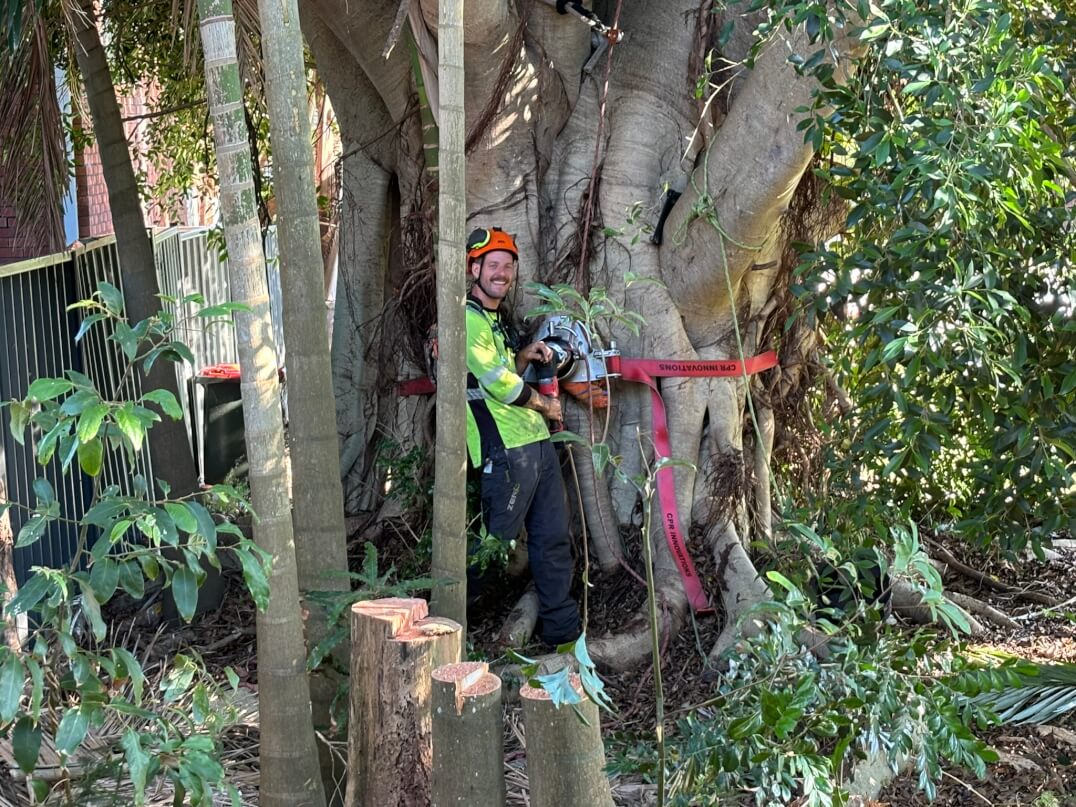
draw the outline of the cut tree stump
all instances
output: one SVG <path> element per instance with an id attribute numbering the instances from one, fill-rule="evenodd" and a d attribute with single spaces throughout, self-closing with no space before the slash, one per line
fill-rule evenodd
<path id="1" fill-rule="evenodd" d="M 464 662 L 437 667 L 432 674 L 432 711 L 433 763 L 431 781 L 431 807 L 504 807 L 506 796 L 504 765 L 501 680 L 489 672 L 488 664 L 481 662 Z"/>
<path id="2" fill-rule="evenodd" d="M 433 668 L 459 661 L 461 626 L 452 620 L 428 617 L 428 604 L 422 599 L 388 598 L 357 603 L 351 609 L 352 644 L 348 760 L 349 775 L 345 802 L 348 807 L 428 807 L 429 785 L 432 766 L 431 675 Z"/>
<path id="3" fill-rule="evenodd" d="M 530 802 L 533 807 L 564 807 L 568 805 L 585 805 L 589 807 L 613 807 L 610 785 L 605 773 L 605 758 L 600 726 L 598 707 L 584 695 L 578 677 L 573 674 L 570 682 L 584 699 L 574 709 L 570 706 L 555 707 L 548 693 L 527 683 L 521 690 L 526 747 L 527 771 L 530 790 Z"/>

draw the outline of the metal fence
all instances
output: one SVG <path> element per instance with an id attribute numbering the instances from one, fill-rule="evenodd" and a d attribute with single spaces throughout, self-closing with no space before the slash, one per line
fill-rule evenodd
<path id="1" fill-rule="evenodd" d="M 103 393 L 114 398 L 139 395 L 138 374 L 124 372 L 126 361 L 100 325 L 93 327 L 78 344 L 74 341 L 82 320 L 78 311 L 68 311 L 70 305 L 93 294 L 102 279 L 123 288 L 115 239 L 108 236 L 76 250 L 0 267 L 0 400 L 21 399 L 35 378 L 62 375 L 68 369 L 86 373 Z M 5 406 L 0 411 L 0 472 L 5 481 L 9 500 L 33 506 L 33 480 L 44 477 L 52 484 L 66 521 L 52 522 L 42 540 L 15 552 L 16 577 L 21 585 L 33 566 L 60 566 L 71 562 L 77 546 L 77 531 L 73 523 L 83 516 L 92 494 L 92 482 L 77 469 L 77 461 L 67 476 L 60 473 L 60 457 L 42 467 L 36 464 L 32 448 L 36 435 L 27 434 L 26 446 L 16 443 L 10 432 L 10 414 Z M 207 306 L 230 301 L 227 266 L 204 228 L 172 228 L 154 234 L 153 239 L 161 295 L 181 300 L 191 294 L 201 294 Z M 239 361 L 234 329 L 229 326 L 195 327 L 197 303 L 164 303 L 178 318 L 191 323 L 179 336 L 192 350 L 195 365 L 176 364 L 177 384 L 189 436 L 201 433 L 201 387 L 191 382 L 197 370 L 213 364 Z M 109 464 L 103 469 L 103 482 L 128 489 L 136 473 L 153 480 L 153 459 L 147 445 L 132 465 L 118 452 L 108 452 Z M 283 358 L 280 283 L 277 269 L 275 234 L 266 239 L 267 265 L 274 328 Z M 18 507 L 9 511 L 16 535 L 28 516 Z"/>

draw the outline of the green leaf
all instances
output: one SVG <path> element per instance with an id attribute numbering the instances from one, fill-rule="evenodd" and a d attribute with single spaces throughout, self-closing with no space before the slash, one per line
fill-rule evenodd
<path id="1" fill-rule="evenodd" d="M 105 280 L 98 283 L 98 293 L 104 305 L 110 314 L 117 316 L 122 316 L 124 308 L 124 301 L 122 292 L 115 286 Z"/>
<path id="2" fill-rule="evenodd" d="M 107 628 L 103 620 L 100 604 L 92 587 L 88 581 L 84 582 L 79 580 L 82 594 L 82 606 L 89 620 L 94 638 L 99 642 L 103 641 L 107 633 Z"/>
<path id="3" fill-rule="evenodd" d="M 76 430 L 76 435 L 80 443 L 86 443 L 98 436 L 102 422 L 110 410 L 105 403 L 98 403 L 86 408 L 80 416 Z"/>
<path id="4" fill-rule="evenodd" d="M 28 717 L 23 716 L 16 724 L 12 735 L 12 748 L 15 759 L 21 770 L 27 774 L 32 773 L 36 766 L 39 757 L 42 735 L 40 728 Z"/>
<path id="5" fill-rule="evenodd" d="M 176 502 L 165 502 L 164 507 L 167 512 L 172 518 L 177 528 L 187 533 L 195 533 L 198 529 L 198 520 L 194 515 L 184 504 Z"/>
<path id="6" fill-rule="evenodd" d="M 46 574 L 38 570 L 28 581 L 21 586 L 17 594 L 8 604 L 5 610 L 5 615 L 10 617 L 27 613 L 34 608 L 49 591 L 52 587 L 52 582 Z"/>
<path id="7" fill-rule="evenodd" d="M 91 477 L 97 477 L 103 468 L 104 446 L 101 440 L 96 437 L 88 442 L 80 443 L 77 450 L 80 467 L 85 474 Z"/>
<path id="8" fill-rule="evenodd" d="M 142 570 L 138 562 L 132 559 L 119 564 L 119 584 L 127 594 L 136 600 L 141 600 L 145 593 L 145 585 Z"/>
<path id="9" fill-rule="evenodd" d="M 25 431 L 30 419 L 31 411 L 30 407 L 19 402 L 12 402 L 9 408 L 11 419 L 9 428 L 12 435 L 16 442 L 20 445 L 25 445 Z"/>
<path id="10" fill-rule="evenodd" d="M 241 545 L 235 550 L 242 565 L 244 580 L 258 609 L 263 612 L 267 607 L 269 599 L 269 586 L 266 571 L 260 559 L 249 549 Z"/>
<path id="11" fill-rule="evenodd" d="M 217 540 L 217 526 L 212 516 L 204 506 L 197 502 L 192 501 L 186 503 L 186 506 L 197 521 L 197 533 L 203 536 L 211 548 L 215 548 Z"/>
<path id="12" fill-rule="evenodd" d="M 118 665 L 122 664 L 124 677 L 131 679 L 133 692 L 136 703 L 141 703 L 145 679 L 141 664 L 131 652 L 122 647 L 116 647 L 111 650 L 112 657 Z"/>
<path id="13" fill-rule="evenodd" d="M 143 425 L 133 413 L 133 404 L 129 403 L 116 410 L 114 416 L 117 424 L 121 431 L 128 440 L 133 451 L 138 452 L 141 448 L 145 434 Z"/>
<path id="14" fill-rule="evenodd" d="M 36 478 L 32 484 L 32 488 L 35 494 L 36 500 L 36 504 L 38 508 L 47 508 L 51 503 L 55 501 L 55 493 L 51 483 L 47 479 L 41 478 Z"/>
<path id="15" fill-rule="evenodd" d="M 15 548 L 20 548 L 34 544 L 42 537 L 48 525 L 48 517 L 39 514 L 33 516 L 24 524 L 20 530 L 15 544 Z"/>
<path id="16" fill-rule="evenodd" d="M 113 334 L 111 338 L 120 345 L 122 352 L 129 361 L 133 361 L 137 354 L 139 340 L 137 336 L 128 324 L 121 320 L 115 323 Z"/>
<path id="17" fill-rule="evenodd" d="M 174 420 L 180 420 L 183 416 L 182 410 L 174 394 L 167 390 L 162 389 L 158 389 L 145 393 L 142 397 L 143 401 L 148 401 L 158 404 L 163 412 Z"/>
<path id="18" fill-rule="evenodd" d="M 195 363 L 195 358 L 187 345 L 179 341 L 172 341 L 166 344 L 166 348 L 172 351 L 179 356 L 182 361 L 192 365 Z"/>
<path id="19" fill-rule="evenodd" d="M 241 303 L 230 302 L 200 309 L 196 315 L 201 318 L 212 318 L 229 317 L 234 313 L 240 313 L 250 311 L 250 307 Z"/>
<path id="20" fill-rule="evenodd" d="M 82 522 L 102 529 L 111 525 L 114 519 L 126 510 L 128 506 L 124 502 L 109 498 L 103 498 L 87 511 Z"/>
<path id="21" fill-rule="evenodd" d="M 43 779 L 29 779 L 28 783 L 32 793 L 33 803 L 38 804 L 43 804 L 46 800 L 51 790 L 51 787 L 48 781 Z"/>
<path id="22" fill-rule="evenodd" d="M 198 594 L 198 585 L 196 575 L 187 567 L 180 567 L 173 573 L 171 585 L 178 612 L 184 620 L 189 622 L 194 616 L 197 604 Z"/>
<path id="23" fill-rule="evenodd" d="M 99 397 L 95 391 L 80 388 L 76 390 L 64 400 L 59 410 L 62 414 L 74 417 L 79 415 L 89 406 L 100 401 Z"/>
<path id="24" fill-rule="evenodd" d="M 93 563 L 90 569 L 90 585 L 99 603 L 103 604 L 108 602 L 114 594 L 119 582 L 121 563 L 107 557 Z"/>
<path id="25" fill-rule="evenodd" d="M 14 652 L 7 651 L 3 664 L 0 668 L 0 721 L 7 723 L 13 720 L 18 711 L 25 685 L 25 673 L 22 662 Z"/>
<path id="26" fill-rule="evenodd" d="M 58 727 L 55 739 L 55 745 L 58 752 L 65 756 L 70 756 L 78 747 L 86 736 L 89 726 L 89 719 L 78 707 L 67 710 Z"/>
<path id="27" fill-rule="evenodd" d="M 95 313 L 88 316 L 83 319 L 75 336 L 76 343 L 80 342 L 89 331 L 92 326 L 96 323 L 106 319 L 106 315 L 99 313 Z"/>
<path id="28" fill-rule="evenodd" d="M 579 435 L 566 429 L 552 434 L 551 433 L 550 439 L 552 443 L 570 442 L 584 445 L 588 445 L 588 440 Z"/>
<path id="29" fill-rule="evenodd" d="M 134 805 L 141 805 L 145 803 L 145 788 L 151 760 L 150 756 L 142 747 L 139 735 L 133 728 L 128 728 L 121 741 L 134 790 Z"/>
<path id="30" fill-rule="evenodd" d="M 64 379 L 56 378 L 39 378 L 30 384 L 25 398 L 39 402 L 51 401 L 74 388 L 74 384 Z"/>
<path id="31" fill-rule="evenodd" d="M 1076 388 L 1076 369 L 1067 374 L 1062 384 L 1059 395 L 1066 396 Z"/>

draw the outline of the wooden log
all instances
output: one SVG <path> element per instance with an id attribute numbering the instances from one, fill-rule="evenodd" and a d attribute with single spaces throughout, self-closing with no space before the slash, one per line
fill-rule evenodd
<path id="1" fill-rule="evenodd" d="M 489 672 L 488 664 L 481 662 L 464 662 L 437 667 L 432 674 L 432 713 L 433 763 L 431 781 L 431 807 L 504 807 L 506 796 L 504 765 L 502 704 L 500 679 Z"/>
<path id="2" fill-rule="evenodd" d="M 530 789 L 530 804 L 534 807 L 562 807 L 566 805 L 586 805 L 590 807 L 613 807 L 610 785 L 605 773 L 604 747 L 601 737 L 598 706 L 585 697 L 574 709 L 570 706 L 555 707 L 548 693 L 527 683 L 520 691 L 526 742 L 527 771 Z M 577 692 L 584 694 L 578 678 L 574 673 L 570 679 Z"/>
<path id="3" fill-rule="evenodd" d="M 349 807 L 426 807 L 429 803 L 429 782 L 432 765 L 431 674 L 434 667 L 459 661 L 461 625 L 450 620 L 428 616 L 428 604 L 422 599 L 388 598 L 357 603 L 352 607 L 351 620 L 352 645 L 348 758 L 349 775 L 345 803 Z"/>
<path id="4" fill-rule="evenodd" d="M 521 648 L 529 641 L 533 634 L 537 622 L 539 605 L 537 594 L 532 584 L 527 588 L 506 620 L 498 636 L 498 644 L 505 648 Z"/>

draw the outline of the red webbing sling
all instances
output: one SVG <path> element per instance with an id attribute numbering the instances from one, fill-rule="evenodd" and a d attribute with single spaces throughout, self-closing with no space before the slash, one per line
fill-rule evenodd
<path id="1" fill-rule="evenodd" d="M 658 377 L 737 377 L 756 373 L 775 367 L 778 362 L 777 354 L 772 351 L 745 360 L 687 361 L 656 359 L 630 359 L 613 356 L 609 361 L 609 373 L 619 373 L 624 380 L 646 384 L 651 390 L 653 437 L 656 459 L 669 457 L 671 453 L 666 413 L 662 397 L 654 379 Z M 712 609 L 684 542 L 675 496 L 674 468 L 668 466 L 659 470 L 656 475 L 657 488 L 666 540 L 681 575 L 690 604 L 695 612 L 708 612 Z"/>

